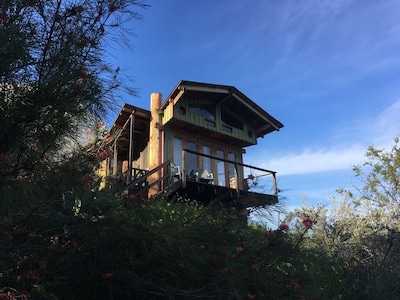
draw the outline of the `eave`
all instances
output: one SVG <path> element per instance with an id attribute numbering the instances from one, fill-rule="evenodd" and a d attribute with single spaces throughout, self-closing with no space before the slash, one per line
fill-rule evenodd
<path id="1" fill-rule="evenodd" d="M 231 111 L 235 113 L 248 121 L 253 127 L 257 138 L 262 137 L 265 135 L 274 131 L 279 131 L 283 126 L 283 124 L 269 114 L 245 95 L 233 86 L 203 83 L 188 81 L 180 81 L 161 108 L 164 109 L 170 102 L 177 103 L 182 99 L 187 98 L 206 98 L 211 100 L 216 104 L 222 104 Z"/>
<path id="2" fill-rule="evenodd" d="M 113 124 L 110 133 L 117 138 L 118 155 L 122 157 L 127 157 L 126 152 L 130 151 L 129 150 L 130 136 L 130 128 L 129 124 L 131 116 L 132 116 L 134 132 L 133 130 L 133 160 L 137 159 L 140 155 L 140 152 L 143 151 L 146 146 L 149 139 L 149 134 L 151 114 L 150 111 L 127 104 L 125 103 Z"/>

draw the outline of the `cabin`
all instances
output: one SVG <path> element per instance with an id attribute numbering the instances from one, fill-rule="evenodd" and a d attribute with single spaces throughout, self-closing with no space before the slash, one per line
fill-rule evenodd
<path id="1" fill-rule="evenodd" d="M 263 206 L 277 203 L 276 172 L 243 163 L 243 155 L 246 151 L 246 147 L 256 145 L 258 140 L 268 134 L 281 129 L 283 125 L 254 102 L 233 86 L 221 85 L 188 81 L 180 81 L 164 101 L 160 93 L 151 93 L 150 111 L 127 104 L 122 107 L 111 129 L 111 133 L 114 138 L 112 156 L 106 160 L 103 175 L 114 179 L 114 184 L 131 199 L 148 198 L 161 196 L 170 197 L 178 194 L 207 204 L 214 200 L 224 203 L 232 203 L 242 209 L 257 206 Z M 261 191 L 252 191 L 252 181 L 261 176 L 269 179 L 268 187 Z"/>

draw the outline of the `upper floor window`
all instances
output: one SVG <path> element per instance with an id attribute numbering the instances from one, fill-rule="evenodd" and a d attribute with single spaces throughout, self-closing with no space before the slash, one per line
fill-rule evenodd
<path id="1" fill-rule="evenodd" d="M 211 120 L 215 120 L 215 107 L 211 105 L 197 104 L 190 104 L 189 107 L 189 111 L 196 114 L 200 115 Z"/>
<path id="2" fill-rule="evenodd" d="M 189 106 L 189 111 L 196 114 L 204 117 L 205 119 L 205 123 L 206 125 L 215 127 L 216 124 L 215 119 L 216 121 L 215 105 L 205 104 L 190 103 Z"/>
<path id="3" fill-rule="evenodd" d="M 229 126 L 232 127 L 243 130 L 244 126 L 243 122 L 241 121 L 229 111 L 223 108 L 221 108 L 221 120 L 223 128 L 224 130 L 224 126 L 226 128 L 225 131 L 228 131 Z"/>

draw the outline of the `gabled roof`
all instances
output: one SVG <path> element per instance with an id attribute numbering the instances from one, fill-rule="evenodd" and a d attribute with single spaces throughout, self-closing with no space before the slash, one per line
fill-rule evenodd
<path id="1" fill-rule="evenodd" d="M 181 80 L 166 100 L 162 107 L 162 109 L 166 107 L 171 99 L 176 103 L 179 99 L 188 98 L 195 98 L 193 99 L 205 98 L 212 100 L 215 104 L 219 104 L 223 103 L 223 106 L 247 121 L 253 126 L 257 137 L 262 137 L 267 134 L 276 131 L 283 127 L 283 124 L 269 114 L 262 108 L 233 86 L 203 83 Z"/>

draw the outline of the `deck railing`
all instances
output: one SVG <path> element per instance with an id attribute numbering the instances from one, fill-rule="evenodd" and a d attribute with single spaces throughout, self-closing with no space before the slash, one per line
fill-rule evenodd
<path id="1" fill-rule="evenodd" d="M 171 160 L 167 160 L 167 161 L 163 163 L 155 168 L 149 171 L 133 168 L 131 172 L 133 173 L 132 180 L 131 182 L 126 184 L 122 189 L 121 192 L 128 190 L 134 193 L 140 193 L 144 195 L 148 193 L 150 189 L 154 187 L 157 193 L 166 189 L 174 183 L 173 179 L 173 175 L 171 172 Z M 158 174 L 154 180 L 149 180 L 149 177 L 154 174 Z"/>
<path id="2" fill-rule="evenodd" d="M 244 190 L 254 188 L 259 184 L 259 178 L 267 176 L 271 179 L 271 183 L 269 186 L 265 186 L 259 185 L 257 189 L 263 189 L 263 194 L 267 189 L 272 190 L 273 194 L 277 196 L 278 192 L 276 177 L 276 172 L 269 170 L 235 161 L 201 153 L 199 152 L 187 149 L 182 149 L 182 181 L 183 187 L 186 187 L 186 180 L 191 179 L 190 172 L 193 170 L 188 170 L 187 161 L 187 154 L 193 154 L 197 156 L 208 158 L 214 162 L 222 162 L 227 163 L 234 168 L 234 176 L 230 177 L 234 182 L 234 188 L 238 190 L 240 189 Z M 219 185 L 218 181 L 216 183 L 215 180 L 218 180 L 218 175 L 217 173 L 217 177 L 213 175 L 213 180 L 210 180 L 210 183 L 214 184 Z M 246 185 L 248 180 L 251 180 L 253 184 Z M 244 176 L 245 170 L 249 172 L 248 176 Z M 230 187 L 230 183 L 226 184 L 224 185 Z M 256 172 L 261 172 L 261 174 L 256 174 Z M 240 183 L 241 179 L 244 183 Z M 211 170 L 206 170 L 211 173 Z M 225 174 L 227 171 L 225 168 Z"/>
<path id="3" fill-rule="evenodd" d="M 269 170 L 235 161 L 214 156 L 187 149 L 182 149 L 182 168 L 179 167 L 170 159 L 164 162 L 152 170 L 145 170 L 134 168 L 131 169 L 130 183 L 128 171 L 121 176 L 123 184 L 122 188 L 119 192 L 127 191 L 131 194 L 138 194 L 144 197 L 149 197 L 161 192 L 173 191 L 180 187 L 186 188 L 188 180 L 234 189 L 238 192 L 243 191 L 255 192 L 277 196 L 278 192 L 276 177 L 276 172 Z M 209 159 L 209 167 L 213 169 L 207 170 L 200 168 L 189 170 L 187 164 L 189 154 L 195 155 L 196 162 L 200 162 L 200 157 Z M 218 174 L 219 169 L 217 165 L 224 162 L 223 174 Z M 262 177 L 266 177 L 269 180 L 263 180 L 262 184 L 257 180 Z M 245 177 L 245 172 L 248 173 Z"/>

